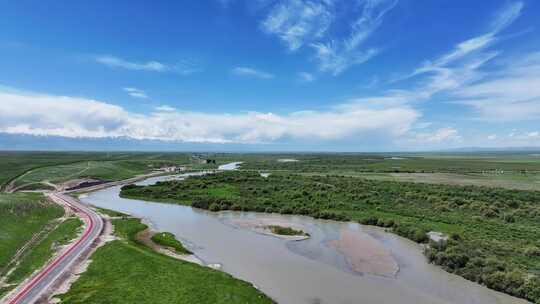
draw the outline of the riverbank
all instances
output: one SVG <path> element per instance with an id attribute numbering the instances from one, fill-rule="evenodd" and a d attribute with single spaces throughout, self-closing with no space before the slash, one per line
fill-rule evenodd
<path id="1" fill-rule="evenodd" d="M 386 227 L 398 234 L 419 242 L 427 242 L 427 231 L 440 231 L 452 236 L 446 246 L 438 248 L 433 247 L 426 253 L 431 261 L 449 271 L 497 290 L 534 301 L 540 300 L 540 280 L 533 270 L 540 268 L 540 257 L 528 253 L 539 247 L 540 225 L 537 218 L 540 212 L 536 202 L 540 201 L 540 194 L 536 192 L 516 191 L 475 187 L 464 187 L 373 181 L 335 176 L 324 176 L 309 177 L 277 173 L 265 178 L 256 173 L 244 172 L 226 172 L 219 174 L 190 178 L 181 182 L 166 182 L 146 187 L 130 186 L 123 188 L 121 196 L 154 201 L 173 202 L 211 210 L 235 210 L 304 214 L 318 218 L 345 221 L 356 221 L 361 223 Z"/>
<path id="2" fill-rule="evenodd" d="M 114 234 L 119 239 L 113 240 L 98 248 L 91 258 L 91 262 L 87 269 L 78 279 L 65 294 L 57 296 L 64 302 L 78 303 L 192 303 L 273 303 L 271 300 L 248 283 L 239 280 L 226 273 L 180 260 L 157 252 L 138 237 L 141 232 L 147 231 L 148 227 L 141 223 L 139 219 L 128 217 L 112 219 Z"/>

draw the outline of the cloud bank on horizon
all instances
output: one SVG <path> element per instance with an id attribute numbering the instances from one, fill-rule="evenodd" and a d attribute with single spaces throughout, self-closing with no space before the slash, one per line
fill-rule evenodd
<path id="1" fill-rule="evenodd" d="M 0 74 L 0 133 L 73 138 L 126 138 L 180 143 L 245 144 L 254 145 L 282 143 L 292 146 L 308 143 L 327 147 L 339 144 L 342 150 L 359 149 L 368 150 L 375 145 L 380 149 L 422 150 L 469 146 L 540 146 L 540 40 L 535 29 L 540 12 L 532 1 L 494 1 L 493 5 L 453 1 L 447 15 L 454 20 L 452 35 L 440 36 L 446 26 L 426 28 L 425 23 L 439 23 L 438 19 L 430 19 L 430 9 L 436 16 L 437 7 L 417 7 L 420 3 L 403 0 L 343 0 L 230 1 L 208 4 L 217 20 L 215 26 L 223 31 L 216 33 L 211 22 L 198 34 L 195 26 L 185 33 L 180 24 L 156 23 L 147 32 L 174 30 L 175 36 L 141 38 L 141 44 L 120 41 L 108 50 L 106 42 L 92 52 L 123 55 L 81 55 L 77 61 L 57 63 L 62 74 L 51 72 L 54 63 L 30 64 L 34 73 L 45 77 L 25 77 L 13 67 Z M 451 14 L 473 9 L 484 17 L 468 20 L 460 27 L 461 19 Z M 0 41 L 0 52 L 19 57 L 20 51 Z M 143 22 L 144 10 L 133 7 L 133 23 Z M 39 44 L 39 39 L 30 36 L 22 45 Z M 85 78 L 82 83 L 70 78 L 69 73 Z M 88 39 L 104 39 L 96 33 L 88 33 Z M 169 51 L 163 59 L 146 59 L 160 57 L 160 49 Z M 117 39 L 118 31 L 109 31 L 110 39 Z M 206 45 L 219 42 L 220 50 Z M 63 51 L 77 54 L 77 48 L 67 50 Z M 17 12 L 16 4 L 7 8 Z M 52 24 L 50 34 L 57 34 Z M 83 43 L 76 39 L 69 44 Z M 137 49 L 130 55 L 126 50 Z"/>

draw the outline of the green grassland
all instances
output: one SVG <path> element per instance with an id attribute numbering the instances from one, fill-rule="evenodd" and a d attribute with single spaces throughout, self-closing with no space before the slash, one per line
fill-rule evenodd
<path id="1" fill-rule="evenodd" d="M 46 181 L 54 183 L 59 183 L 67 180 L 81 178 L 94 178 L 102 180 L 120 180 L 140 174 L 149 172 L 155 168 L 174 165 L 188 165 L 194 168 L 213 167 L 217 166 L 200 164 L 198 160 L 193 158 L 191 154 L 181 153 L 153 153 L 131 152 L 114 152 L 110 153 L 100 152 L 0 152 L 0 188 L 4 188 L 13 181 L 16 186 L 27 185 L 29 190 L 44 188 L 35 183 Z"/>
<path id="2" fill-rule="evenodd" d="M 446 247 L 427 251 L 428 259 L 449 271 L 497 290 L 534 301 L 540 301 L 540 192 L 469 186 L 456 186 L 371 180 L 339 176 L 307 176 L 275 172 L 266 179 L 255 172 L 225 172 L 201 177 L 191 177 L 183 181 L 168 181 L 149 186 L 124 186 L 120 195 L 124 197 L 179 203 L 210 210 L 243 210 L 308 215 L 316 218 L 357 221 L 361 223 L 386 227 L 403 236 L 419 242 L 427 242 L 426 232 L 431 230 L 444 232 L 452 236 Z"/>
<path id="3" fill-rule="evenodd" d="M 386 178 L 391 173 L 398 173 L 395 178 L 399 180 L 426 182 L 432 180 L 455 184 L 464 179 L 462 184 L 483 185 L 521 189 L 539 189 L 540 181 L 540 155 L 533 153 L 425 153 L 421 154 L 403 153 L 392 154 L 340 153 L 295 153 L 283 154 L 269 153 L 265 154 L 249 153 L 183 153 L 99 152 L 0 152 L 0 187 L 4 187 L 14 179 L 14 184 L 28 190 L 51 188 L 39 182 L 48 181 L 54 183 L 60 183 L 70 179 L 85 178 L 93 178 L 103 180 L 118 180 L 149 172 L 154 168 L 173 165 L 186 165 L 192 169 L 212 169 L 223 163 L 234 161 L 243 161 L 242 170 L 253 170 L 282 171 L 304 173 L 336 174 L 356 176 L 368 173 L 379 173 Z M 433 173 L 449 174 L 445 180 L 437 176 L 429 177 Z M 215 160 L 215 164 L 204 164 L 205 159 Z M 281 162 L 282 159 L 296 159 L 298 162 Z M 406 173 L 424 173 L 422 176 Z"/>
<path id="4" fill-rule="evenodd" d="M 32 249 L 21 261 L 15 270 L 15 271 L 10 274 L 8 283 L 19 282 L 45 264 L 53 255 L 58 247 L 66 244 L 77 236 L 77 234 L 82 225 L 82 221 L 78 218 L 68 218 L 57 226 L 56 228 L 49 233 L 45 239 L 35 246 Z"/>
<path id="5" fill-rule="evenodd" d="M 29 170 L 42 167 L 53 166 L 61 164 L 67 164 L 75 162 L 96 159 L 100 159 L 106 157 L 106 154 L 100 155 L 92 153 L 85 153 L 79 152 L 75 153 L 51 152 L 0 152 L 0 189 L 13 179 L 23 174 Z"/>
<path id="6" fill-rule="evenodd" d="M 355 177 L 386 181 L 430 183 L 435 184 L 457 185 L 464 186 L 480 186 L 521 190 L 529 190 L 536 191 L 540 190 L 540 173 L 519 173 L 509 172 L 494 174 L 496 173 L 419 173 L 397 172 L 382 173 L 364 172 L 341 172 L 338 174 L 342 176 Z M 311 173 L 300 173 L 307 176 L 320 175 L 326 175 L 329 173 L 323 173 L 313 172 Z"/>
<path id="7" fill-rule="evenodd" d="M 7 276 L 4 281 L 8 286 L 0 288 L 0 296 L 7 292 L 33 272 L 44 265 L 46 261 L 52 257 L 57 247 L 64 244 L 75 237 L 78 230 L 82 223 L 78 218 L 71 218 L 61 222 L 57 220 L 65 213 L 62 208 L 46 199 L 43 195 L 36 193 L 16 193 L 14 194 L 0 194 L 0 276 Z M 34 235 L 39 235 L 19 257 L 16 264 L 10 263 L 18 250 L 28 243 Z"/>
<path id="8" fill-rule="evenodd" d="M 183 254 L 192 254 L 192 252 L 191 252 L 184 247 L 181 242 L 177 240 L 173 233 L 166 232 L 160 232 L 162 233 L 157 233 L 152 236 L 151 239 L 154 243 L 167 247 L 173 248 L 174 249 L 176 253 Z"/>
<path id="9" fill-rule="evenodd" d="M 135 218 L 113 220 L 115 234 L 123 239 L 112 241 L 99 248 L 92 256 L 92 262 L 89 267 L 73 285 L 67 293 L 60 296 L 62 303 L 106 303 L 110 304 L 119 303 L 157 304 L 162 303 L 219 303 L 227 304 L 232 303 L 274 303 L 248 283 L 236 279 L 226 273 L 175 259 L 155 252 L 135 240 L 137 233 L 148 227 Z"/>
<path id="10" fill-rule="evenodd" d="M 36 193 L 17 193 L 13 194 L 0 194 L 0 269 L 4 268 L 14 255 L 16 251 L 29 241 L 34 234 L 44 229 L 49 222 L 62 216 L 64 212 L 62 208 L 46 199 L 43 195 Z"/>
<path id="11" fill-rule="evenodd" d="M 422 154 L 365 154 L 359 153 L 337 154 L 295 154 L 239 155 L 239 159 L 245 161 L 241 166 L 241 170 L 262 170 L 270 172 L 294 172 L 309 175 L 338 175 L 367 178 L 371 179 L 461 185 L 470 185 L 494 187 L 522 190 L 540 190 L 540 154 L 530 153 L 501 153 L 485 153 L 467 154 L 463 153 L 445 154 L 426 153 Z M 283 159 L 293 159 L 298 160 L 293 162 L 282 162 Z"/>
<path id="12" fill-rule="evenodd" d="M 276 155 L 268 154 L 241 155 L 236 159 L 246 162 L 242 165 L 242 169 L 263 170 L 280 170 L 302 172 L 322 172 L 332 174 L 340 174 L 344 172 L 428 172 L 463 173 L 490 171 L 508 171 L 519 172 L 523 171 L 540 172 L 540 156 L 533 153 L 513 153 L 441 154 L 430 153 L 418 154 L 374 154 L 352 153 L 341 154 L 337 153 L 331 154 L 324 154 L 280 154 Z M 294 159 L 299 161 L 291 162 L 281 162 L 280 159 Z"/>
<path id="13" fill-rule="evenodd" d="M 62 183 L 69 180 L 81 178 L 93 178 L 101 180 L 118 180 L 130 178 L 136 175 L 150 172 L 154 168 L 143 162 L 129 161 L 85 161 L 66 165 L 62 165 L 40 168 L 32 171 L 17 179 L 15 185 L 17 186 L 44 181 L 48 181 L 54 184 Z"/>

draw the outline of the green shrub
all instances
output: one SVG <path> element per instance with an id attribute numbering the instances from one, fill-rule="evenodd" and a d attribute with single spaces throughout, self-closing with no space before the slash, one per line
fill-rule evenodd
<path id="1" fill-rule="evenodd" d="M 175 236 L 171 233 L 167 232 L 160 232 L 162 233 L 157 233 L 152 236 L 151 240 L 157 244 L 167 247 L 173 248 L 177 253 L 184 254 L 192 254 L 192 252 L 191 252 L 184 247 L 181 242 L 177 240 Z"/>

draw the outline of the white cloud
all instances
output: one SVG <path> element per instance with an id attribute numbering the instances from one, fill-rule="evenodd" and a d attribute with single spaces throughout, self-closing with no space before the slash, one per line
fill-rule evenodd
<path id="1" fill-rule="evenodd" d="M 351 66 L 364 63 L 377 55 L 380 51 L 376 48 L 371 47 L 364 50 L 359 50 L 359 48 L 381 25 L 384 17 L 387 12 L 394 8 L 398 1 L 396 0 L 366 0 L 363 5 L 363 9 L 361 13 L 351 26 L 351 32 L 349 36 L 342 40 L 332 40 L 329 42 L 315 42 L 310 45 L 316 50 L 316 57 L 319 61 L 319 69 L 324 72 L 330 72 L 335 76 L 340 74 Z"/>
<path id="2" fill-rule="evenodd" d="M 432 132 L 417 133 L 415 137 L 416 141 L 426 143 L 438 143 L 451 141 L 458 142 L 462 140 L 462 137 L 456 129 L 448 127 L 449 128 L 444 128 L 438 129 Z"/>
<path id="3" fill-rule="evenodd" d="M 112 56 L 101 56 L 96 58 L 96 62 L 110 67 L 127 69 L 130 70 L 136 70 L 151 71 L 162 72 L 167 71 L 171 69 L 171 67 L 156 61 L 150 61 L 141 63 L 128 61 L 121 58 L 116 57 Z"/>
<path id="4" fill-rule="evenodd" d="M 231 70 L 231 72 L 235 75 L 242 76 L 246 76 L 258 78 L 263 79 L 270 79 L 274 78 L 274 75 L 269 73 L 252 68 L 248 67 L 236 67 Z"/>
<path id="5" fill-rule="evenodd" d="M 461 42 L 456 45 L 453 50 L 432 61 L 426 61 L 411 74 L 404 79 L 425 74 L 429 75 L 422 88 L 426 96 L 430 96 L 438 92 L 458 89 L 468 84 L 481 79 L 487 75 L 479 72 L 479 69 L 494 58 L 499 55 L 499 51 L 483 51 L 499 39 L 498 34 L 507 27 L 520 16 L 523 6 L 523 2 L 511 2 L 500 10 L 494 17 L 492 21 L 488 32 Z"/>
<path id="6" fill-rule="evenodd" d="M 521 59 L 522 63 L 516 64 L 515 60 L 507 72 L 499 71 L 487 73 L 481 70 L 486 64 L 500 54 L 496 51 L 483 50 L 488 45 L 479 38 L 459 43 L 456 49 L 431 62 L 425 63 L 412 74 L 412 76 L 423 76 L 418 81 L 416 86 L 406 90 L 390 90 L 383 94 L 352 99 L 342 110 L 346 111 L 348 107 L 369 104 L 373 106 L 388 107 L 407 107 L 418 102 L 430 100 L 434 95 L 443 92 L 458 97 L 460 103 L 475 107 L 486 117 L 491 117 L 495 120 L 503 121 L 519 118 L 540 119 L 540 88 L 540 84 L 533 75 L 540 75 L 540 57 L 540 53 L 531 55 Z M 399 143 L 405 146 L 437 147 L 441 145 L 456 145 L 464 142 L 463 137 L 456 128 L 443 128 L 432 131 L 417 131 L 423 125 L 417 121 Z M 518 17 L 522 5 L 515 4 L 499 13 L 506 18 L 496 16 L 497 24 L 487 35 L 494 41 L 498 39 L 496 34 Z M 491 83 L 500 78 L 504 78 L 504 82 Z M 325 53 L 332 49 L 324 49 Z M 496 93 L 502 96 L 497 98 Z"/>
<path id="7" fill-rule="evenodd" d="M 509 62 L 491 74 L 495 75 L 490 78 L 479 81 L 473 84 L 466 85 L 454 91 L 453 95 L 459 99 L 456 103 L 472 107 L 478 113 L 478 119 L 492 121 L 516 121 L 535 120 L 540 119 L 540 52 L 522 56 L 518 59 L 513 59 L 513 62 Z"/>
<path id="8" fill-rule="evenodd" d="M 157 107 L 156 106 L 155 110 L 161 112 L 173 112 L 177 110 L 173 107 L 166 105 L 162 105 Z"/>
<path id="9" fill-rule="evenodd" d="M 146 92 L 140 89 L 132 87 L 125 87 L 127 88 L 123 88 L 123 89 L 126 93 L 132 97 L 137 98 L 145 99 L 148 98 Z"/>
<path id="10" fill-rule="evenodd" d="M 536 131 L 532 132 L 530 132 L 526 135 L 530 138 L 540 138 L 540 132 Z"/>
<path id="11" fill-rule="evenodd" d="M 497 139 L 497 135 L 495 134 L 491 134 L 493 135 L 489 135 L 486 137 L 490 140 L 496 140 Z"/>
<path id="12" fill-rule="evenodd" d="M 319 69 L 324 72 L 330 72 L 332 75 L 337 76 L 353 65 L 361 64 L 369 60 L 378 54 L 378 50 L 373 48 L 365 51 L 349 51 L 341 49 L 336 43 L 332 42 L 327 44 L 319 43 L 312 44 L 312 46 L 316 52 L 316 57 L 319 61 Z"/>
<path id="13" fill-rule="evenodd" d="M 298 76 L 300 80 L 300 81 L 305 82 L 311 82 L 315 80 L 315 76 L 313 74 L 305 72 L 300 72 L 299 71 Z"/>
<path id="14" fill-rule="evenodd" d="M 323 36 L 329 27 L 334 17 L 330 1 L 315 1 L 291 0 L 289 1 L 284 1 L 274 6 L 266 18 L 262 23 L 262 27 L 265 32 L 276 35 L 287 44 L 289 50 L 294 51 L 300 48 L 307 42 Z"/>
<path id="15" fill-rule="evenodd" d="M 192 112 L 180 111 L 170 107 L 163 106 L 148 114 L 140 114 L 129 112 L 122 107 L 91 99 L 7 91 L 0 90 L 0 132 L 15 134 L 42 135 L 53 135 L 73 138 L 80 137 L 102 138 L 107 137 L 122 137 L 171 141 L 224 143 L 262 143 L 288 139 L 313 140 L 336 140 L 366 136 L 375 133 L 392 140 L 405 134 L 420 116 L 418 112 L 406 106 L 386 107 L 350 104 L 323 111 L 301 111 L 284 114 L 250 112 L 237 114 Z"/>
<path id="16" fill-rule="evenodd" d="M 507 146 L 540 146 L 540 131 L 527 131 L 513 129 L 507 136 L 497 137 L 498 141 L 502 143 Z"/>
<path id="17" fill-rule="evenodd" d="M 405 78 L 423 76 L 418 82 L 418 86 L 408 90 L 393 90 L 382 96 L 372 98 L 387 103 L 404 104 L 428 100 L 438 93 L 444 92 L 453 97 L 459 97 L 459 103 L 474 107 L 485 116 L 498 117 L 504 120 L 510 117 L 523 116 L 526 112 L 531 117 L 535 117 L 540 111 L 536 101 L 523 98 L 519 102 L 522 107 L 508 107 L 508 102 L 503 106 L 500 102 L 501 98 L 495 98 L 495 91 L 499 90 L 507 100 L 516 100 L 517 93 L 523 95 L 527 94 L 531 97 L 537 96 L 532 82 L 537 82 L 529 76 L 535 71 L 540 72 L 540 65 L 535 66 L 532 59 L 527 59 L 528 66 L 513 67 L 514 84 L 509 83 L 511 79 L 506 79 L 502 82 L 493 83 L 493 75 L 500 75 L 501 71 L 487 73 L 481 70 L 501 52 L 486 49 L 499 39 L 497 35 L 519 17 L 523 6 L 522 2 L 513 2 L 506 6 L 495 15 L 490 30 L 486 33 L 459 43 L 454 49 L 432 61 L 427 61 Z M 519 73 L 528 74 L 528 77 L 517 77 Z M 486 93 L 488 98 L 484 98 Z"/>
<path id="18" fill-rule="evenodd" d="M 470 55 L 482 50 L 489 46 L 498 39 L 497 35 L 503 30 L 514 22 L 520 15 L 523 8 L 523 3 L 520 1 L 509 3 L 498 12 L 491 23 L 491 27 L 490 31 L 479 36 L 474 37 L 459 43 L 457 45 L 452 51 L 444 55 L 432 62 L 427 62 L 420 68 L 415 71 L 414 76 L 421 73 L 437 71 L 440 68 L 465 58 Z"/>
<path id="19" fill-rule="evenodd" d="M 515 21 L 521 14 L 524 4 L 522 1 L 515 1 L 513 2 L 509 2 L 497 13 L 492 21 L 491 25 L 493 32 L 497 33 L 503 30 Z"/>
<path id="20" fill-rule="evenodd" d="M 398 0 L 366 0 L 353 3 L 344 1 L 338 5 L 335 0 L 293 0 L 278 2 L 273 8 L 261 24 L 264 32 L 277 36 L 286 43 L 290 51 L 295 51 L 304 46 L 309 46 L 315 51 L 315 55 L 320 71 L 338 75 L 353 65 L 364 63 L 379 53 L 378 48 L 371 47 L 360 50 L 360 46 L 381 26 L 385 14 L 397 4 Z M 336 16 L 336 11 L 340 12 L 347 11 L 356 12 L 357 16 L 352 23 L 346 25 L 348 32 L 344 37 L 330 36 L 330 27 L 336 23 L 350 16 Z"/>

